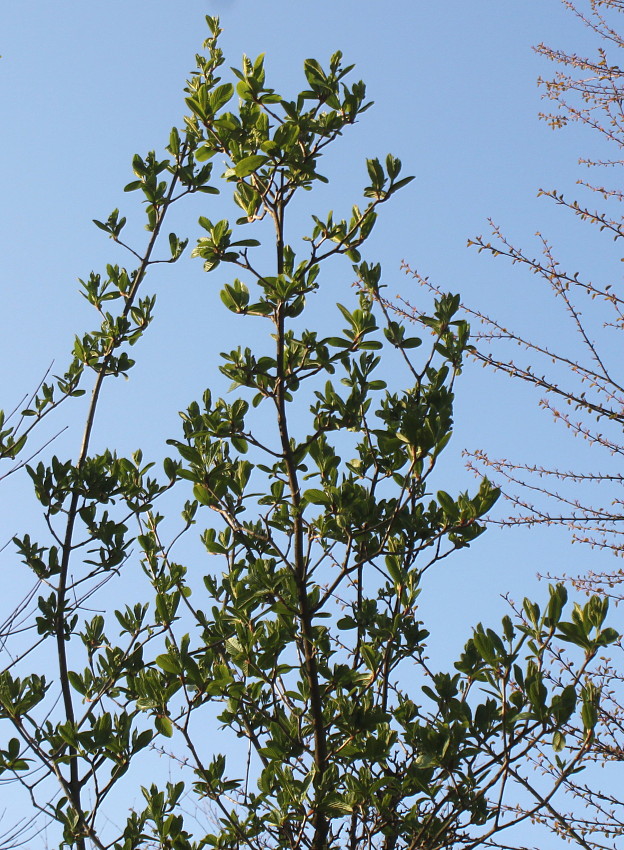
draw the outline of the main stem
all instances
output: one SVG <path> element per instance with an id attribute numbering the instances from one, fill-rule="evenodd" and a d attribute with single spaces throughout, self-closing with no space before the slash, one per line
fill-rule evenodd
<path id="1" fill-rule="evenodd" d="M 296 584 L 304 661 L 304 669 L 309 689 L 314 741 L 314 760 L 318 782 L 322 781 L 327 765 L 327 745 L 318 669 L 314 645 L 313 624 L 313 615 L 310 609 L 307 584 L 307 564 L 304 552 L 304 531 L 301 514 L 301 497 L 296 465 L 290 441 L 286 411 L 284 363 L 285 355 L 285 328 L 284 303 L 279 303 L 276 313 L 277 337 L 276 378 L 276 401 L 279 433 L 283 456 L 285 461 L 293 508 L 293 550 L 294 554 L 293 571 Z M 312 821 L 314 832 L 311 850 L 323 850 L 327 845 L 329 823 L 322 809 L 323 797 L 322 791 L 316 798 Z M 284 273 L 284 239 L 283 228 L 284 204 L 277 202 L 274 212 L 274 219 L 276 228 L 277 266 L 278 276 Z"/>

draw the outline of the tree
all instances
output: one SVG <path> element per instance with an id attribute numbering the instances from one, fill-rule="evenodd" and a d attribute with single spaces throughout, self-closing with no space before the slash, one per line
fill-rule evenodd
<path id="1" fill-rule="evenodd" d="M 463 305 L 468 314 L 483 324 L 473 355 L 480 363 L 535 387 L 543 394 L 539 403 L 554 419 L 601 454 L 603 466 L 561 468 L 541 462 L 492 458 L 485 450 L 469 453 L 470 465 L 479 476 L 485 470 L 501 483 L 505 496 L 514 509 L 511 516 L 489 520 L 505 526 L 562 526 L 570 530 L 573 540 L 621 556 L 624 551 L 622 540 L 622 475 L 618 463 L 623 454 L 624 394 L 619 346 L 612 341 L 623 328 L 624 301 L 615 281 L 620 278 L 619 253 L 612 258 L 617 263 L 604 271 L 607 283 L 567 269 L 550 243 L 541 236 L 542 254 L 537 257 L 516 245 L 492 221 L 492 237 L 477 237 L 468 244 L 531 270 L 548 288 L 570 324 L 578 345 L 565 348 L 549 339 L 532 338 L 471 305 Z M 570 52 L 539 44 L 536 52 L 559 67 L 553 78 L 539 80 L 553 109 L 540 115 L 555 130 L 577 123 L 598 133 L 599 153 L 578 162 L 589 168 L 621 169 L 624 132 L 622 109 L 624 72 L 617 63 L 617 52 L 624 47 L 624 35 L 619 17 L 624 11 L 622 0 L 588 0 L 582 3 L 564 1 L 564 5 L 578 18 L 598 43 L 594 53 Z M 606 783 L 570 777 L 566 782 L 569 793 L 583 805 L 568 814 L 569 822 L 587 832 L 587 847 L 617 846 L 624 822 L 624 803 L 611 778 Z M 603 662 L 601 681 L 606 697 L 602 702 L 594 759 L 600 765 L 621 763 L 624 750 L 623 672 L 617 654 Z M 577 180 L 579 185 L 603 198 L 604 209 L 594 209 L 589 201 L 570 200 L 558 190 L 539 190 L 541 194 L 618 244 L 624 233 L 616 205 L 624 200 L 622 191 L 600 181 Z M 620 603 L 624 598 L 622 569 L 617 566 L 564 577 L 577 588 Z M 521 349 L 524 365 L 509 355 L 509 343 Z M 597 244 L 601 262 L 610 255 L 601 244 Z M 430 283 L 407 268 L 424 283 Z M 412 311 L 405 305 L 408 318 Z"/>
<path id="2" fill-rule="evenodd" d="M 472 306 L 465 305 L 469 314 L 483 322 L 485 329 L 474 337 L 480 342 L 473 354 L 479 361 L 546 392 L 539 404 L 575 434 L 616 458 L 623 452 L 620 439 L 624 393 L 607 330 L 622 328 L 622 301 L 612 283 L 599 284 L 564 269 L 547 240 L 541 237 L 542 256 L 536 258 L 511 243 L 504 233 L 492 223 L 492 241 L 480 236 L 469 242 L 478 249 L 523 265 L 545 282 L 571 322 L 580 344 L 580 352 L 570 354 L 545 341 L 533 341 Z M 554 111 L 539 116 L 557 130 L 575 121 L 596 131 L 607 146 L 623 147 L 621 107 L 623 71 L 610 59 L 611 52 L 624 46 L 624 37 L 605 13 L 624 13 L 624 4 L 618 0 L 589 0 L 584 5 L 563 2 L 604 44 L 594 57 L 569 53 L 540 44 L 535 51 L 564 68 L 552 79 L 539 81 L 545 90 L 544 97 L 555 103 Z M 512 485 L 523 487 L 524 495 L 505 493 L 521 512 L 509 520 L 513 523 L 567 524 L 575 540 L 621 553 L 619 500 L 610 505 L 611 492 L 607 493 L 602 505 L 578 497 L 579 485 L 591 483 L 603 490 L 622 482 L 621 474 L 563 470 L 529 464 L 494 460 L 481 451 L 473 459 L 495 471 Z M 569 210 L 582 221 L 591 223 L 615 242 L 622 238 L 621 221 L 609 210 L 592 210 L 588 204 L 568 200 L 557 190 L 540 190 L 540 194 Z M 624 195 L 617 189 L 579 179 L 579 184 L 614 204 L 623 200 Z M 502 348 L 506 342 L 522 348 L 533 356 L 532 363 L 524 368 L 504 355 Z M 618 167 L 622 161 L 610 157 L 598 160 L 580 158 L 579 163 L 588 167 Z M 608 582 L 601 582 L 603 592 L 608 593 Z"/>
<path id="3" fill-rule="evenodd" d="M 44 543 L 24 532 L 13 543 L 36 582 L 36 609 L 5 635 L 8 661 L 0 677 L 0 772 L 21 785 L 33 808 L 60 827 L 63 847 L 166 848 L 440 848 L 509 847 L 503 835 L 546 811 L 565 838 L 584 846 L 583 837 L 558 814 L 554 795 L 591 752 L 600 695 L 591 678 L 599 650 L 618 636 L 604 624 L 608 604 L 596 596 L 563 620 L 567 594 L 562 584 L 552 588 L 544 611 L 527 599 L 515 622 L 506 615 L 500 633 L 479 623 L 451 674 L 429 667 L 418 601 L 427 571 L 477 538 L 498 493 L 484 478 L 475 494 L 432 493 L 438 458 L 452 436 L 454 383 L 469 343 L 469 326 L 457 316 L 459 297 L 444 294 L 418 322 L 430 340 L 416 362 L 411 355 L 423 342 L 390 316 L 381 296 L 381 269 L 361 258 L 360 250 L 375 224 L 378 208 L 407 183 L 397 158 L 369 159 L 365 206 L 353 206 L 349 220 L 317 215 L 296 254 L 287 213 L 293 197 L 327 179 L 318 171 L 321 155 L 367 108 L 364 83 L 347 81 L 352 68 L 336 52 L 325 69 L 313 58 L 304 63 L 307 88 L 290 101 L 267 85 L 262 56 L 233 70 L 236 84 L 222 81 L 218 20 L 208 17 L 209 35 L 187 87 L 185 128 L 172 130 L 165 158 L 135 156 L 129 192 L 141 191 L 146 201 L 147 246 L 140 250 L 123 241 L 126 221 L 117 210 L 97 225 L 137 260 L 133 271 L 114 265 L 82 282 L 83 293 L 100 315 L 101 327 L 76 339 L 68 373 L 43 385 L 19 421 L 3 435 L 5 456 L 15 459 L 25 448 L 23 425 L 83 391 L 88 374 L 95 376 L 77 460 L 39 459 L 26 464 L 50 534 Z M 235 223 L 199 218 L 203 233 L 193 251 L 209 273 L 228 263 L 244 278 L 225 283 L 220 297 L 228 310 L 265 331 L 257 343 L 222 354 L 220 369 L 238 395 L 217 399 L 209 389 L 182 414 L 182 428 L 159 476 L 140 451 L 124 458 L 111 449 L 92 455 L 91 434 L 105 383 L 132 370 L 130 351 L 150 326 L 156 299 L 144 291 L 172 206 L 194 193 L 217 194 L 211 168 L 215 157 L 226 158 L 223 180 L 243 214 Z M 349 306 L 338 304 L 330 333 L 304 322 L 312 296 L 323 298 L 323 278 L 343 256 L 350 261 L 360 289 Z M 564 641 L 573 648 L 574 660 L 549 690 L 544 683 Z M 273 223 L 272 258 L 258 241 L 239 232 L 262 220 Z M 227 737 L 228 755 L 206 730 L 214 725 L 246 743 L 242 756 Z M 210 827 L 191 826 L 189 800 L 213 813 Z M 198 525 L 204 555 L 179 546 Z M 178 261 L 188 241 L 169 233 L 170 262 Z M 110 613 L 103 603 L 113 582 L 125 605 Z M 171 501 L 183 493 L 182 524 L 172 531 Z M 553 775 L 535 777 L 530 756 L 539 752 Z M 155 753 L 163 755 L 178 775 L 168 783 Z M 140 564 L 147 588 L 128 598 Z M 397 386 L 387 387 L 385 363 L 394 365 Z M 519 794 L 531 801 L 523 811 L 516 807 Z"/>

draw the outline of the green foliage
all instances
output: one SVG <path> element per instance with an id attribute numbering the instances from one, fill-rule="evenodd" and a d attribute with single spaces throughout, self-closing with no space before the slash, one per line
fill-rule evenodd
<path id="1" fill-rule="evenodd" d="M 188 85 L 186 128 L 171 132 L 167 158 L 134 156 L 135 179 L 125 189 L 145 196 L 148 242 L 133 272 L 113 266 L 83 283 L 83 294 L 102 316 L 99 329 L 76 339 L 70 370 L 50 389 L 45 383 L 27 413 L 39 419 L 65 395 L 78 395 L 86 370 L 96 375 L 79 461 L 45 460 L 27 469 L 54 540 L 41 544 L 26 533 L 13 542 L 41 587 L 35 624 L 40 641 L 54 646 L 58 667 L 52 677 L 17 674 L 30 658 L 9 665 L 0 678 L 0 727 L 8 742 L 0 746 L 0 771 L 20 777 L 46 814 L 62 826 L 62 847 L 135 848 L 418 848 L 473 847 L 524 818 L 507 804 L 514 782 L 533 793 L 525 768 L 528 757 L 550 759 L 558 784 L 581 763 L 591 744 L 599 695 L 586 675 L 597 650 L 618 636 L 604 625 L 607 605 L 592 599 L 563 622 L 564 588 L 553 588 L 546 613 L 527 600 L 522 617 L 504 619 L 501 632 L 478 625 L 453 673 L 431 671 L 418 604 L 425 573 L 454 551 L 470 545 L 483 531 L 481 520 L 499 495 L 485 478 L 474 494 L 434 491 L 436 462 L 453 433 L 453 387 L 470 339 L 456 296 L 442 295 L 419 320 L 421 337 L 387 315 L 380 267 L 362 260 L 360 251 L 376 222 L 377 208 L 408 182 L 396 157 L 368 160 L 364 207 L 353 206 L 349 219 L 314 215 L 300 257 L 286 240 L 286 211 L 293 194 L 327 180 L 319 171 L 321 154 L 368 108 L 363 82 L 350 83 L 339 52 L 323 67 L 312 58 L 303 65 L 308 87 L 291 101 L 267 86 L 262 56 L 234 71 L 236 85 L 221 82 L 218 21 L 207 18 L 211 33 Z M 156 299 L 140 294 L 169 207 L 188 194 L 218 192 L 210 182 L 214 157 L 227 162 L 222 178 L 244 215 L 234 223 L 199 218 L 203 233 L 193 250 L 209 273 L 227 263 L 240 275 L 224 286 L 220 297 L 228 310 L 263 330 L 267 346 L 236 347 L 222 355 L 220 368 L 237 393 L 216 399 L 209 389 L 183 413 L 181 433 L 169 442 L 177 456 L 165 459 L 163 484 L 142 455 L 89 454 L 90 435 L 103 382 L 133 368 L 128 352 L 149 327 Z M 181 781 L 141 788 L 145 803 L 131 809 L 117 835 L 107 826 L 106 805 L 110 791 L 146 781 L 142 755 L 150 745 L 170 754 Z M 173 486 L 185 495 L 181 534 L 198 525 L 207 556 L 191 570 L 173 561 L 156 503 Z M 135 568 L 137 548 L 154 594 L 107 615 L 87 610 L 100 585 Z M 304 318 L 311 297 L 324 297 L 330 256 L 350 260 L 359 291 L 315 329 Z M 238 230 L 268 216 L 275 225 L 276 264 L 268 268 L 255 238 L 238 238 Z M 217 724 L 248 743 L 248 761 L 228 757 L 206 726 L 217 714 Z M 216 812 L 208 835 L 190 830 L 183 803 L 186 794 Z M 563 640 L 580 650 L 578 662 L 551 679 L 548 669 Z M 2 455 L 12 459 L 24 446 L 14 429 L 0 432 Z M 125 220 L 116 209 L 99 227 L 120 243 Z M 176 262 L 188 241 L 170 233 L 167 262 Z M 60 784 L 60 798 L 34 780 L 36 769 Z"/>

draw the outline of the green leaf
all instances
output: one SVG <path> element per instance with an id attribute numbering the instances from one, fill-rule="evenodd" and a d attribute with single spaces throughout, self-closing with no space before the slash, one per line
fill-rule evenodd
<path id="1" fill-rule="evenodd" d="M 67 676 L 70 683 L 73 688 L 79 693 L 84 696 L 87 690 L 84 684 L 82 677 L 73 671 L 68 671 Z"/>
<path id="2" fill-rule="evenodd" d="M 402 188 L 407 185 L 415 179 L 414 176 L 409 176 L 398 181 L 392 184 L 390 191 L 390 193 L 394 193 Z"/>
<path id="3" fill-rule="evenodd" d="M 210 145 L 203 145 L 194 152 L 194 156 L 197 162 L 204 162 L 210 160 L 216 154 L 216 150 Z"/>
<path id="4" fill-rule="evenodd" d="M 325 505 L 329 504 L 329 498 L 325 491 L 317 489 L 308 489 L 303 494 L 303 500 L 311 504 L 321 505 Z"/>
<path id="5" fill-rule="evenodd" d="M 313 87 L 320 85 L 322 86 L 327 82 L 327 77 L 325 73 L 317 60 L 311 58 L 304 60 L 304 72 L 309 84 Z"/>
<path id="6" fill-rule="evenodd" d="M 173 725 L 169 717 L 162 715 L 157 715 L 155 719 L 155 726 L 156 730 L 166 737 L 170 739 L 173 735 Z"/>
<path id="7" fill-rule="evenodd" d="M 595 641 L 596 645 L 601 646 L 606 646 L 615 642 L 619 639 L 620 633 L 616 630 L 610 627 L 608 627 L 602 630 L 601 630 Z"/>
<path id="8" fill-rule="evenodd" d="M 400 347 L 406 349 L 413 349 L 418 347 L 422 344 L 422 340 L 418 338 L 412 337 L 414 338 L 409 338 L 405 339 L 400 343 Z"/>
<path id="9" fill-rule="evenodd" d="M 242 178 L 247 177 L 268 161 L 269 157 L 261 155 L 251 155 L 240 160 L 235 166 L 234 171 L 237 177 Z"/>
<path id="10" fill-rule="evenodd" d="M 231 98 L 234 92 L 234 86 L 230 83 L 217 86 L 210 94 L 210 105 L 214 113 L 220 110 Z"/>
<path id="11" fill-rule="evenodd" d="M 458 507 L 454 499 L 445 491 L 438 491 L 437 496 L 437 500 L 440 505 L 446 514 L 452 517 L 458 516 L 459 512 Z"/>
<path id="12" fill-rule="evenodd" d="M 200 504 L 205 505 L 211 505 L 213 502 L 213 497 L 209 489 L 206 485 L 200 484 L 196 484 L 193 489 L 193 493 L 194 497 Z"/>
<path id="13" fill-rule="evenodd" d="M 181 672 L 181 666 L 178 660 L 167 654 L 162 654 L 156 657 L 156 662 L 160 668 L 167 672 L 178 676 Z"/>

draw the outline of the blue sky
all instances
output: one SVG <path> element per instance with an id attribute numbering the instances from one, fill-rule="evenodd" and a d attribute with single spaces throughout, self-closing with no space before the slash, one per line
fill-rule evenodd
<path id="1" fill-rule="evenodd" d="M 323 62 L 338 48 L 366 82 L 375 105 L 343 139 L 327 165 L 330 186 L 315 198 L 311 211 L 350 209 L 365 182 L 364 158 L 394 153 L 417 179 L 385 208 L 366 255 L 382 262 L 389 288 L 425 306 L 428 297 L 398 270 L 402 258 L 445 288 L 501 318 L 546 333 L 551 341 L 567 341 L 533 277 L 465 248 L 467 238 L 484 231 L 490 215 L 521 243 L 531 242 L 537 229 L 551 236 L 564 255 L 575 252 L 580 266 L 594 268 L 597 250 L 561 211 L 536 197 L 539 187 L 573 190 L 579 171 L 576 158 L 591 149 L 588 138 L 575 129 L 555 134 L 536 117 L 542 105 L 535 78 L 553 72 L 530 48 L 539 41 L 583 50 L 589 37 L 557 0 L 423 2 L 408 0 L 381 3 L 321 0 L 313 4 L 290 2 L 115 0 L 110 2 L 21 0 L 7 5 L 2 14 L 0 96 L 3 116 L 0 221 L 2 261 L 1 407 L 9 408 L 36 384 L 51 360 L 64 364 L 73 335 L 94 321 L 77 291 L 77 278 L 125 257 L 90 222 L 116 208 L 140 222 L 137 196 L 123 194 L 133 153 L 162 148 L 183 111 L 182 86 L 205 34 L 203 16 L 220 14 L 227 65 L 237 65 L 242 54 L 266 53 L 268 77 L 279 91 L 292 92 L 303 86 L 302 62 L 312 55 Z M 219 280 L 207 280 L 198 262 L 189 261 L 154 275 L 153 286 L 158 293 L 157 317 L 130 381 L 110 389 L 95 438 L 128 451 L 144 444 L 156 454 L 178 427 L 177 413 L 210 382 L 217 366 L 214 353 L 228 345 L 231 328 L 217 317 Z M 570 544 L 559 531 L 490 532 L 465 556 L 451 559 L 431 585 L 434 637 L 455 648 L 464 643 L 470 623 L 500 613 L 499 594 L 547 593 L 544 586 L 536 588 L 535 573 L 598 569 L 612 560 Z M 537 394 L 471 367 L 459 387 L 455 436 L 445 465 L 445 490 L 476 486 L 461 459 L 462 448 L 486 448 L 492 455 L 572 465 L 584 449 L 565 439 L 536 408 Z M 23 485 L 11 482 L 11 499 L 0 517 L 0 546 L 23 524 L 33 505 Z M 55 449 L 76 454 L 79 417 L 66 413 L 68 428 Z M 0 570 L 11 571 L 14 557 L 7 548 L 0 555 Z M 179 225 L 195 237 L 196 208 Z M 350 281 L 348 272 L 337 284 L 344 295 Z"/>
<path id="2" fill-rule="evenodd" d="M 539 41 L 580 48 L 587 43 L 587 34 L 556 0 L 503 4 L 490 0 L 437 4 L 414 2 L 375 4 L 318 2 L 312 9 L 296 3 L 274 2 L 269 8 L 239 0 L 169 4 L 159 0 L 53 4 L 26 0 L 4 10 L 0 86 L 5 131 L 2 140 L 3 333 L 0 337 L 3 406 L 8 407 L 34 386 L 51 359 L 62 365 L 73 334 L 93 321 L 77 290 L 76 279 L 109 262 L 126 262 L 125 256 L 90 223 L 92 218 L 105 218 L 113 207 L 140 222 L 135 196 L 123 195 L 133 153 L 161 147 L 183 111 L 181 89 L 204 35 L 203 14 L 219 14 L 224 28 L 223 47 L 231 65 L 243 54 L 267 54 L 268 75 L 278 89 L 291 92 L 300 85 L 302 60 L 311 55 L 323 60 L 338 48 L 355 64 L 376 104 L 340 143 L 328 164 L 330 187 L 314 199 L 313 211 L 348 209 L 360 197 L 366 156 L 396 153 L 416 180 L 384 210 L 366 256 L 382 261 L 389 287 L 425 305 L 428 297 L 398 271 L 402 258 L 445 288 L 501 318 L 565 337 L 530 276 L 464 248 L 467 238 L 483 231 L 490 215 L 520 242 L 530 241 L 537 229 L 551 235 L 566 251 L 577 237 L 569 218 L 535 195 L 541 186 L 571 189 L 578 175 L 577 156 L 587 151 L 587 139 L 575 129 L 555 134 L 536 118 L 541 105 L 535 77 L 552 71 L 530 48 Z M 230 327 L 214 319 L 219 280 L 207 280 L 197 262 L 189 262 L 153 276 L 161 310 L 130 382 L 120 382 L 108 396 L 98 434 L 128 451 L 141 444 L 147 431 L 155 451 L 177 429 L 177 412 L 211 380 L 212 345 L 228 338 Z M 456 434 L 447 460 L 448 488 L 473 485 L 460 457 L 461 448 L 486 448 L 494 455 L 571 462 L 570 446 L 535 407 L 535 393 L 470 368 L 459 387 Z M 497 593 L 530 589 L 536 569 L 555 572 L 599 557 L 577 547 L 571 550 L 558 533 L 491 532 L 464 558 L 455 559 L 443 578 L 450 612 L 459 613 L 468 592 L 473 594 L 478 618 L 486 615 Z M 0 522 L 3 541 L 23 519 L 23 504 L 16 500 Z M 75 452 L 78 420 L 70 428 L 55 450 Z M 180 225 L 192 234 L 197 208 Z M 589 247 L 580 253 L 580 263 L 596 258 Z"/>
<path id="3" fill-rule="evenodd" d="M 555 134 L 536 118 L 542 105 L 535 78 L 552 70 L 530 48 L 539 41 L 577 48 L 587 43 L 586 31 L 554 0 L 503 4 L 489 0 L 475 2 L 363 4 L 322 0 L 312 9 L 293 2 L 272 2 L 270 8 L 240 0 L 170 4 L 159 0 L 52 4 L 28 0 L 4 10 L 0 86 L 5 130 L 2 143 L 3 332 L 0 338 L 0 357 L 5 365 L 1 402 L 7 408 L 35 384 L 51 360 L 62 365 L 73 334 L 93 321 L 75 281 L 107 263 L 128 261 L 91 223 L 91 218 L 105 218 L 113 207 L 140 222 L 136 196 L 123 195 L 133 153 L 161 147 L 183 111 L 181 89 L 204 35 L 204 13 L 219 14 L 225 31 L 222 42 L 229 64 L 265 51 L 269 77 L 279 90 L 293 91 L 300 85 L 302 60 L 311 55 L 324 60 L 338 48 L 366 82 L 375 105 L 341 141 L 328 164 L 331 186 L 313 200 L 312 211 L 347 209 L 359 199 L 365 177 L 364 158 L 393 151 L 416 180 L 385 208 L 366 255 L 383 263 L 388 287 L 426 305 L 428 297 L 398 271 L 402 258 L 445 288 L 501 318 L 564 336 L 533 278 L 465 248 L 467 238 L 483 231 L 490 215 L 514 238 L 526 243 L 538 228 L 570 249 L 570 219 L 535 195 L 541 186 L 571 189 L 578 175 L 577 156 L 587 150 L 587 139 L 575 129 Z M 141 444 L 147 430 L 155 450 L 177 427 L 177 412 L 210 381 L 211 346 L 232 331 L 214 316 L 219 281 L 205 278 L 198 262 L 189 262 L 153 276 L 161 310 L 130 382 L 121 382 L 108 397 L 98 433 L 128 451 Z M 461 448 L 486 448 L 495 456 L 567 460 L 570 447 L 535 408 L 535 393 L 470 368 L 459 387 L 456 434 L 447 461 L 448 487 L 473 485 L 460 457 Z M 557 572 L 570 562 L 581 565 L 597 557 L 577 547 L 571 551 L 561 534 L 491 532 L 464 558 L 457 558 L 443 577 L 450 612 L 459 613 L 468 592 L 473 594 L 478 618 L 486 615 L 497 593 L 529 590 L 536 569 Z M 15 510 L 2 518 L 1 537 L 9 537 L 24 513 L 21 501 L 13 502 Z M 55 450 L 75 451 L 77 431 L 70 429 Z M 192 236 L 197 208 L 181 224 Z"/>

